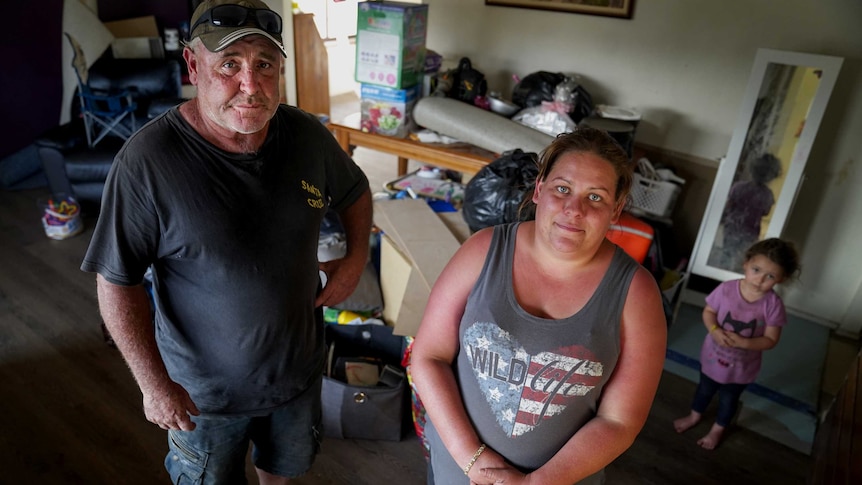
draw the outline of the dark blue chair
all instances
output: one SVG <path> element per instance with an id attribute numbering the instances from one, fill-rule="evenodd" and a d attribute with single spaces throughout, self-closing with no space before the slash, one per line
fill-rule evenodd
<path id="1" fill-rule="evenodd" d="M 80 109 L 84 124 L 88 146 L 92 148 L 108 135 L 114 135 L 125 140 L 137 129 L 135 117 L 137 106 L 131 91 L 127 89 L 113 90 L 101 90 L 93 89 L 88 83 L 88 67 L 81 47 L 71 34 L 65 33 L 72 47 L 74 55 L 72 62 L 78 82 L 78 94 L 80 102 Z"/>

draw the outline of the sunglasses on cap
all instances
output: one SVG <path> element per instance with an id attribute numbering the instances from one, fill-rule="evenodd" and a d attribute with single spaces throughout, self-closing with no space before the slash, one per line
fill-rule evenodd
<path id="1" fill-rule="evenodd" d="M 268 33 L 274 35 L 280 35 L 282 31 L 282 20 L 280 16 L 271 10 L 250 8 L 238 5 L 219 5 L 205 12 L 195 23 L 190 30 L 191 33 L 200 25 L 206 22 L 218 27 L 239 27 L 244 25 L 248 22 L 250 18 L 263 30 Z"/>

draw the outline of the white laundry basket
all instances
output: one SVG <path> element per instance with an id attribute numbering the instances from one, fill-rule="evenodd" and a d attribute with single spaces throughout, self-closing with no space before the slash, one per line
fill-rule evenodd
<path id="1" fill-rule="evenodd" d="M 638 162 L 638 170 L 634 174 L 632 188 L 630 194 L 633 208 L 647 215 L 662 218 L 669 218 L 673 211 L 678 196 L 682 188 L 676 183 L 660 179 L 651 163 L 646 158 L 641 158 Z"/>

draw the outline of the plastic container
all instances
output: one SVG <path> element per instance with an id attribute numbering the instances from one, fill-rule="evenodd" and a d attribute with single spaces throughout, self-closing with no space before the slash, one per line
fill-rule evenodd
<path id="1" fill-rule="evenodd" d="M 63 240 L 78 234 L 83 231 L 83 225 L 80 214 L 80 207 L 77 201 L 73 197 L 61 194 L 38 200 L 38 204 L 42 213 L 42 222 L 45 233 L 49 238 L 57 240 Z"/>
<path id="2" fill-rule="evenodd" d="M 654 228 L 647 223 L 626 212 L 622 212 L 617 224 L 611 225 L 606 235 L 607 239 L 619 246 L 630 256 L 642 265 L 645 261 L 654 238 Z"/>

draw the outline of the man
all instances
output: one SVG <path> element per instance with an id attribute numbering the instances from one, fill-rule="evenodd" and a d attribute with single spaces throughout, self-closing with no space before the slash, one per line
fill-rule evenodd
<path id="1" fill-rule="evenodd" d="M 279 103 L 278 87 L 283 55 L 281 18 L 259 0 L 204 0 L 193 13 L 189 41 L 183 53 L 197 96 L 160 117 L 134 134 L 117 156 L 106 185 L 101 215 L 81 269 L 96 273 L 101 314 L 140 387 L 146 419 L 168 430 L 169 453 L 164 464 L 175 483 L 186 477 L 209 483 L 245 483 L 244 464 L 249 441 L 260 484 L 282 483 L 309 470 L 319 445 L 320 391 L 324 354 L 322 307 L 344 300 L 355 288 L 366 262 L 371 218 L 371 200 L 367 179 L 314 116 Z M 348 239 L 347 255 L 339 260 L 318 264 L 316 257 L 320 223 L 328 207 L 339 213 Z M 142 280 L 148 268 L 152 269 L 154 316 Z M 319 269 L 327 275 L 325 287 L 321 288 Z"/>

